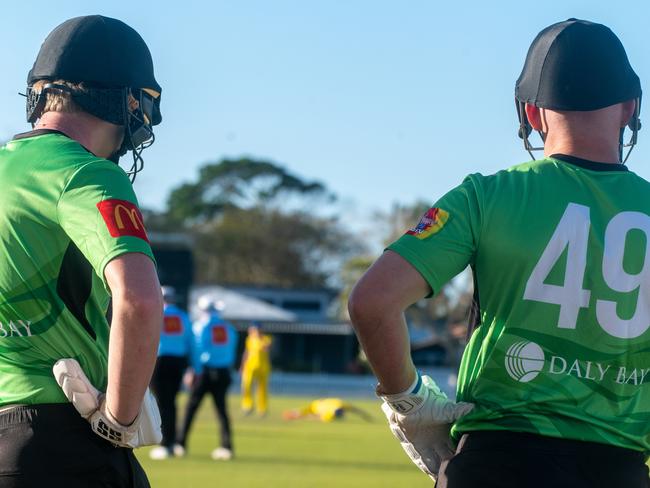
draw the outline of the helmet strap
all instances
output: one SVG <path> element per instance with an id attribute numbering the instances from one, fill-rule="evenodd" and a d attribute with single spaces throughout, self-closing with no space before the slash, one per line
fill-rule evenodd
<path id="1" fill-rule="evenodd" d="M 532 160 L 537 160 L 533 154 L 533 151 L 543 150 L 545 147 L 535 147 L 530 143 L 529 137 L 533 129 L 527 117 L 525 109 L 525 103 L 518 100 L 515 100 L 520 125 L 518 131 L 518 136 L 523 140 L 524 148 L 531 155 Z M 546 136 L 540 131 L 538 132 L 543 142 Z"/>
<path id="2" fill-rule="evenodd" d="M 635 108 L 633 116 L 627 126 L 632 132 L 628 143 L 624 143 L 624 137 L 625 127 L 621 127 L 619 134 L 619 161 L 625 165 L 629 157 L 638 140 L 638 132 L 641 128 L 640 114 L 641 96 L 635 100 Z M 623 158 L 623 152 L 625 147 L 629 148 Z"/>

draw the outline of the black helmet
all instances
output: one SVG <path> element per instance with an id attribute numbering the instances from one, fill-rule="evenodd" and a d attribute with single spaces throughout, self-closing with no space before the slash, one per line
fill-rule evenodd
<path id="1" fill-rule="evenodd" d="M 629 100 L 637 99 L 637 110 L 629 125 L 633 132 L 632 146 L 636 141 L 636 133 L 640 127 L 638 117 L 640 108 L 641 88 L 639 79 L 630 64 L 623 46 L 617 36 L 607 26 L 583 20 L 569 19 L 544 28 L 534 40 L 529 49 L 523 69 L 516 83 L 515 96 L 520 122 L 519 136 L 524 139 L 527 150 L 533 150 L 527 139 L 531 129 L 525 114 L 525 103 L 548 109 L 568 111 L 592 111 Z"/>
<path id="2" fill-rule="evenodd" d="M 58 26 L 47 36 L 27 77 L 27 120 L 33 123 L 40 117 L 45 103 L 44 93 L 55 91 L 65 91 L 84 110 L 104 120 L 126 128 L 124 143 L 117 157 L 132 149 L 135 161 L 130 174 L 135 175 L 142 167 L 141 151 L 153 143 L 154 138 L 152 126 L 161 123 L 160 102 L 161 87 L 155 79 L 151 54 L 145 42 L 135 30 L 119 20 L 99 15 L 71 18 Z M 31 87 L 38 80 L 62 80 L 81 84 L 82 88 L 77 91 L 63 84 L 47 83 L 37 94 Z M 129 111 L 129 96 L 135 97 L 139 104 L 138 110 Z"/>

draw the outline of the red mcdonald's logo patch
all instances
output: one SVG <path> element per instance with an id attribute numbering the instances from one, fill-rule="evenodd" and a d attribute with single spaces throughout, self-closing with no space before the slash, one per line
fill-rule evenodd
<path id="1" fill-rule="evenodd" d="M 131 236 L 139 238 L 149 242 L 144 225 L 142 216 L 137 206 L 133 203 L 128 201 L 116 199 L 109 199 L 98 203 L 97 206 L 103 218 L 112 237 Z"/>
<path id="2" fill-rule="evenodd" d="M 164 319 L 163 333 L 170 335 L 178 335 L 182 334 L 183 330 L 182 322 L 179 316 L 165 316 Z"/>
<path id="3" fill-rule="evenodd" d="M 227 331 L 225 327 L 220 325 L 216 325 L 212 330 L 212 344 L 224 344 L 228 341 L 228 336 Z"/>

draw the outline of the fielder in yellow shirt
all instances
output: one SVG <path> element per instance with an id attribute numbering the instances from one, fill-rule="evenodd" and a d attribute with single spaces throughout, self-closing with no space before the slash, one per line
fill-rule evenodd
<path id="1" fill-rule="evenodd" d="M 247 414 L 253 413 L 254 407 L 254 403 L 252 393 L 253 383 L 256 383 L 256 407 L 258 414 L 262 416 L 266 414 L 268 407 L 268 382 L 271 370 L 271 366 L 269 352 L 272 341 L 271 337 L 261 333 L 257 325 L 253 325 L 248 328 L 248 335 L 246 340 L 244 356 L 242 360 L 241 380 L 242 398 L 242 410 Z"/>
<path id="2" fill-rule="evenodd" d="M 367 421 L 372 421 L 372 417 L 364 411 L 339 398 L 323 398 L 312 401 L 308 406 L 301 409 L 286 410 L 283 414 L 284 420 L 293 420 L 306 417 L 317 417 L 323 422 L 330 422 L 337 419 L 342 419 L 346 411 L 355 413 Z"/>

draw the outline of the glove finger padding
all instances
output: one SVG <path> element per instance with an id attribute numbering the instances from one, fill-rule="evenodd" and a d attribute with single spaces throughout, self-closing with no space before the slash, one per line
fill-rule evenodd
<path id="1" fill-rule="evenodd" d="M 407 455 L 416 466 L 435 481 L 437 472 L 439 468 L 441 460 L 431 445 L 429 446 L 423 445 L 416 447 L 409 439 L 397 420 L 397 416 L 387 403 L 383 403 L 381 408 L 388 420 L 390 429 L 392 433 L 397 439 Z"/>
<path id="2" fill-rule="evenodd" d="M 436 453 L 440 461 L 443 461 L 451 458 L 455 453 L 455 449 L 450 434 L 451 424 L 446 424 L 435 427 L 428 428 L 432 447 Z"/>
<path id="3" fill-rule="evenodd" d="M 138 447 L 158 444 L 162 441 L 161 418 L 158 406 L 155 397 L 147 387 L 140 413 L 138 417 L 139 422 L 136 440 L 138 444 L 131 447 Z"/>
<path id="4" fill-rule="evenodd" d="M 73 359 L 61 359 L 56 362 L 53 367 L 54 376 L 66 397 L 73 405 L 82 417 L 88 419 L 99 407 L 102 395 L 90 382 L 77 361 Z"/>

